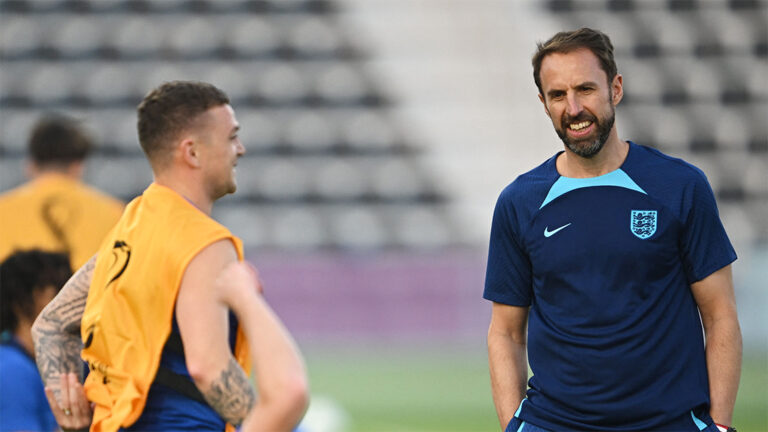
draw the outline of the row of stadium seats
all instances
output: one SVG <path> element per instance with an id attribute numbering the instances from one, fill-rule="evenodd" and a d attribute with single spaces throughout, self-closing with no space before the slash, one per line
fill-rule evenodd
<path id="1" fill-rule="evenodd" d="M 405 144 L 403 138 L 386 111 L 370 109 L 310 109 L 252 110 L 236 106 L 236 114 L 241 127 L 239 134 L 249 154 L 300 154 L 311 155 L 334 154 L 359 155 L 403 155 L 417 150 L 414 146 Z M 135 108 L 118 109 L 70 110 L 68 114 L 84 120 L 85 125 L 94 136 L 102 152 L 120 155 L 138 155 L 141 151 L 137 140 Z M 25 145 L 30 129 L 40 114 L 38 110 L 4 110 L 0 120 L 0 154 L 21 156 L 25 151 Z"/>
<path id="2" fill-rule="evenodd" d="M 3 0 L 0 4 L 0 12 L 27 13 L 47 13 L 56 12 L 75 13 L 94 12 L 155 13 L 178 13 L 191 12 L 200 13 L 241 12 L 253 14 L 283 12 L 297 12 L 318 14 L 331 12 L 335 10 L 335 6 L 331 0 Z"/>
<path id="3" fill-rule="evenodd" d="M 345 61 L 233 61 L 229 62 L 199 61 L 178 62 L 160 68 L 153 62 L 58 61 L 52 64 L 38 61 L 9 61 L 4 64 L 5 73 L 0 76 L 0 85 L 7 90 L 0 97 L 0 107 L 19 107 L 39 105 L 52 106 L 59 104 L 89 106 L 124 105 L 135 106 L 146 91 L 156 83 L 175 78 L 198 79 L 215 83 L 227 89 L 238 105 L 270 105 L 274 106 L 304 104 L 373 105 L 385 102 L 372 79 L 356 63 Z M 633 76 L 625 83 L 626 104 L 647 103 L 675 105 L 693 102 L 740 104 L 752 101 L 768 101 L 768 61 L 741 57 L 726 63 L 716 61 L 706 62 L 677 58 L 654 61 L 627 59 L 621 63 L 620 72 Z"/>
<path id="4" fill-rule="evenodd" d="M 385 111 L 356 109 L 340 110 L 333 109 L 313 110 L 303 108 L 296 110 L 254 110 L 236 108 L 241 127 L 240 136 L 249 153 L 254 155 L 273 154 L 306 155 L 340 154 L 347 155 L 402 155 L 417 150 L 412 146 L 407 146 Z M 762 120 L 768 117 L 768 107 L 723 111 L 719 105 L 704 104 L 689 108 L 662 108 L 647 105 L 619 106 L 620 128 L 623 138 L 653 143 L 664 150 L 675 152 L 749 151 L 764 155 L 768 154 L 768 124 Z M 103 152 L 112 154 L 138 155 L 140 151 L 136 135 L 135 111 L 131 109 L 73 111 L 69 113 L 85 120 Z M 25 144 L 30 128 L 40 113 L 35 110 L 4 110 L 0 120 L 0 154 L 21 156 L 25 151 Z"/>
<path id="5" fill-rule="evenodd" d="M 428 207 L 402 204 L 368 205 L 345 204 L 341 205 L 284 205 L 278 206 L 249 204 L 232 206 L 222 203 L 214 212 L 214 216 L 224 224 L 233 228 L 233 232 L 242 238 L 245 244 L 258 245 L 262 249 L 291 250 L 312 249 L 326 249 L 367 250 L 384 248 L 391 249 L 436 249 L 454 246 L 463 240 L 456 235 L 461 232 L 450 218 L 450 209 L 439 207 Z"/>
<path id="6" fill-rule="evenodd" d="M 147 91 L 159 83 L 173 79 L 194 79 L 210 82 L 225 88 L 237 105 L 376 105 L 383 102 L 372 81 L 362 69 L 354 63 L 337 61 L 301 62 L 264 61 L 250 62 L 180 62 L 162 67 L 153 62 L 127 62 L 123 63 L 95 62 L 44 62 L 39 61 L 5 61 L 4 72 L 0 77 L 0 85 L 4 90 L 0 98 L 0 107 L 7 108 L 16 106 L 23 107 L 68 105 L 93 106 L 135 106 Z"/>
<path id="7" fill-rule="evenodd" d="M 676 12 L 695 11 L 706 10 L 710 8 L 719 9 L 724 6 L 733 11 L 749 11 L 761 8 L 762 0 L 729 0 L 725 2 L 721 0 L 600 0 L 547 0 L 546 7 L 549 11 L 557 13 L 565 13 L 580 10 L 606 10 L 612 12 L 630 12 L 640 10 L 652 9 Z"/>
<path id="8" fill-rule="evenodd" d="M 287 156 L 244 156 L 237 164 L 238 189 L 237 200 L 266 203 L 271 202 L 332 202 L 395 203 L 406 202 L 427 204 L 443 201 L 442 197 L 433 187 L 418 162 L 409 158 L 381 157 L 357 157 L 323 156 L 309 157 Z M 102 185 L 105 190 L 124 199 L 130 199 L 143 191 L 152 178 L 147 162 L 142 156 L 130 157 L 97 157 L 89 163 L 86 178 L 94 184 Z"/>
<path id="9" fill-rule="evenodd" d="M 330 18 L 292 14 L 267 18 L 243 16 L 239 14 L 200 18 L 190 15 L 140 15 L 127 18 L 121 14 L 99 15 L 85 15 L 63 20 L 66 15 L 56 14 L 40 16 L 30 15 L 16 17 L 0 27 L 0 59 L 19 59 L 44 57 L 59 59 L 87 59 L 91 58 L 145 60 L 150 59 L 183 58 L 188 59 L 213 57 L 231 59 L 248 59 L 270 57 L 303 59 L 353 57 L 354 51 L 343 34 Z"/>
<path id="10" fill-rule="evenodd" d="M 722 105 L 715 103 L 664 107 L 648 104 L 622 105 L 617 109 L 620 114 L 620 129 L 624 138 L 654 142 L 661 148 L 675 152 L 699 151 L 708 152 L 722 150 L 751 151 L 768 155 L 768 124 L 764 121 L 768 116 L 768 104 L 755 106 L 743 105 L 724 110 Z"/>

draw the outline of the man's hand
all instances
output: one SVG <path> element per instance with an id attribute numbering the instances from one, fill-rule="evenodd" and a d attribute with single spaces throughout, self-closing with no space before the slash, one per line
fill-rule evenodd
<path id="1" fill-rule="evenodd" d="M 86 397 L 84 390 L 75 373 L 62 373 L 58 380 L 58 388 L 54 389 L 54 384 L 52 383 L 45 387 L 45 392 L 50 406 L 53 412 L 55 418 L 62 430 L 66 432 L 75 430 L 86 429 L 90 426 L 92 417 L 92 408 Z M 61 400 L 57 400 L 55 394 L 59 394 Z"/>
<path id="2" fill-rule="evenodd" d="M 216 280 L 217 288 L 220 300 L 233 309 L 244 302 L 251 301 L 252 297 L 255 293 L 259 294 L 263 293 L 263 287 L 258 272 L 253 266 L 246 262 L 235 261 L 227 265 L 219 274 Z"/>

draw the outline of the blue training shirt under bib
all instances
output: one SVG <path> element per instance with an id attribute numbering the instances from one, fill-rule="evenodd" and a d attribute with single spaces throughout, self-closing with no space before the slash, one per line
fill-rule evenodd
<path id="1" fill-rule="evenodd" d="M 526 399 L 517 417 L 552 430 L 651 430 L 693 409 L 710 404 L 701 322 L 690 286 L 737 259 L 719 217 L 713 193 L 703 173 L 692 165 L 630 141 L 628 154 L 620 169 L 598 177 L 577 179 L 560 176 L 556 168 L 557 155 L 514 181 L 500 195 L 494 212 L 484 295 L 485 299 L 504 304 L 530 307 L 528 329 L 528 355 L 532 373 Z"/>

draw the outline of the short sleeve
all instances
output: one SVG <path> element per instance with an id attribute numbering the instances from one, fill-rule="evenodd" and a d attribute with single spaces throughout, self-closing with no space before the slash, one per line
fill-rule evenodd
<path id="1" fill-rule="evenodd" d="M 733 262 L 737 257 L 734 249 L 721 222 L 713 192 L 703 173 L 697 169 L 697 174 L 691 190 L 688 194 L 689 206 L 684 222 L 682 237 L 682 250 L 685 269 L 689 283 L 697 282 Z"/>
<path id="2" fill-rule="evenodd" d="M 519 224 L 507 189 L 498 199 L 493 216 L 484 292 L 484 298 L 494 302 L 517 306 L 530 306 L 532 297 L 531 264 L 520 240 Z"/>

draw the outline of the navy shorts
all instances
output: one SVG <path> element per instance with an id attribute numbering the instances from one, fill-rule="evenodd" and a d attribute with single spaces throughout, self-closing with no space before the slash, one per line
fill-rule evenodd
<path id="1" fill-rule="evenodd" d="M 677 418 L 671 422 L 659 427 L 653 430 L 659 431 L 674 432 L 720 432 L 712 419 L 705 410 L 699 409 L 690 411 L 690 412 Z M 504 432 L 563 432 L 543 428 L 518 418 L 516 413 L 507 426 Z"/>

